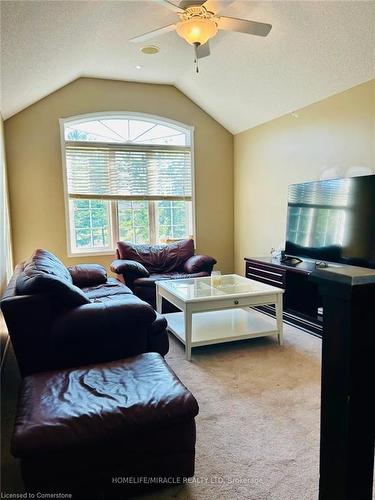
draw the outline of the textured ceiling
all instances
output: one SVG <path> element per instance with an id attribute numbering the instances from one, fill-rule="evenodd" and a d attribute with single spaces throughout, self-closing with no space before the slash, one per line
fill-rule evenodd
<path id="1" fill-rule="evenodd" d="M 351 1 L 296 1 L 258 2 L 238 0 L 223 10 L 222 14 L 272 23 L 273 28 L 267 39 L 238 33 L 220 32 L 211 42 L 211 56 L 200 61 L 200 74 L 195 74 L 192 48 L 173 32 L 151 41 L 160 47 L 160 53 L 155 56 L 147 56 L 139 52 L 140 45 L 128 43 L 128 38 L 176 21 L 176 15 L 155 1 L 58 1 L 1 1 L 1 48 L 2 114 L 6 118 L 75 79 L 84 76 L 173 84 L 232 132 L 236 133 L 307 105 L 375 77 L 375 2 Z M 136 65 L 143 65 L 141 70 L 136 70 Z"/>

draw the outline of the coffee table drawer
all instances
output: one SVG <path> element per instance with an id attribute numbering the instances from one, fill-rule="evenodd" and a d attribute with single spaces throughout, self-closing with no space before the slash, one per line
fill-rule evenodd
<path id="1" fill-rule="evenodd" d="M 273 293 L 268 293 L 270 294 L 258 295 L 251 297 L 236 297 L 223 299 L 219 299 L 202 302 L 194 302 L 194 311 L 206 310 L 205 311 L 222 309 L 246 307 L 265 304 L 275 304 L 277 294 Z"/>

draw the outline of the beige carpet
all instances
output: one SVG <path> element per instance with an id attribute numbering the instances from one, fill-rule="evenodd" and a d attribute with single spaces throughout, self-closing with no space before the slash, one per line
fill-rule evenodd
<path id="1" fill-rule="evenodd" d="M 320 380 L 320 366 L 321 340 L 299 330 L 285 325 L 284 346 L 280 347 L 272 337 L 193 349 L 193 363 L 185 361 L 181 344 L 172 337 L 167 361 L 198 400 L 200 412 L 197 418 L 196 472 L 195 483 L 186 486 L 165 489 L 157 493 L 142 496 L 141 499 L 185 499 L 316 500 L 318 495 L 319 432 Z"/>
<path id="2" fill-rule="evenodd" d="M 294 328 L 285 326 L 285 345 L 281 348 L 273 338 L 266 338 L 194 349 L 192 363 L 185 361 L 182 345 L 173 338 L 167 360 L 185 384 L 195 395 L 201 407 L 197 420 L 196 473 L 195 482 L 187 486 L 177 486 L 139 497 L 143 499 L 210 499 L 293 500 L 317 500 L 318 482 L 320 370 L 320 340 Z M 2 490 L 9 493 L 23 490 L 17 462 L 8 453 L 10 431 L 12 427 L 18 378 L 13 358 L 10 354 L 2 380 L 3 386 L 2 429 Z"/>

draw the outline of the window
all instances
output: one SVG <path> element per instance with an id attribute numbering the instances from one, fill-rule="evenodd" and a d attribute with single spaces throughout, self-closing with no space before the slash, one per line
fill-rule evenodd
<path id="1" fill-rule="evenodd" d="M 158 243 L 185 238 L 193 234 L 192 180 L 192 130 L 188 127 L 142 115 L 131 115 L 100 116 L 61 120 L 64 174 L 66 198 L 69 254 L 100 253 L 112 252 L 116 241 L 125 240 L 137 243 Z"/>

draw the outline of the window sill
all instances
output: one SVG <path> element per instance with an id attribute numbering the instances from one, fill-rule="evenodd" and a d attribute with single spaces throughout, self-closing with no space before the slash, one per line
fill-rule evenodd
<path id="1" fill-rule="evenodd" d="M 80 252 L 73 252 L 69 251 L 68 253 L 68 257 L 71 258 L 87 257 L 94 256 L 105 256 L 109 255 L 114 256 L 116 255 L 116 250 L 114 249 L 110 249 L 112 250 L 100 250 Z"/>

